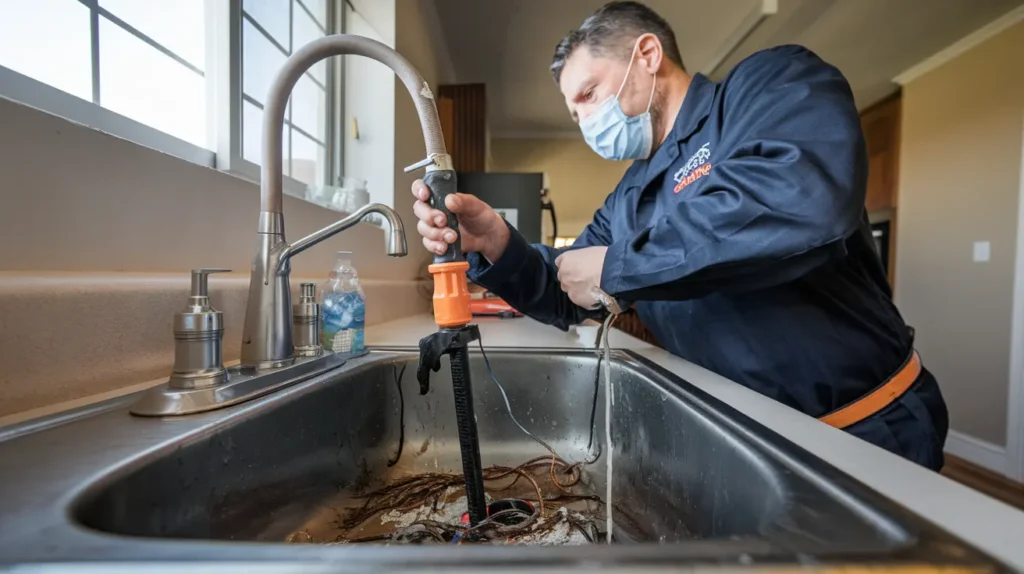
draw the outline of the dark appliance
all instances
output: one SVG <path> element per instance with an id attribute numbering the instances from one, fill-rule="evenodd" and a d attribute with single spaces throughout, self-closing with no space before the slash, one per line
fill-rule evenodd
<path id="1" fill-rule="evenodd" d="M 487 203 L 509 221 L 529 243 L 542 243 L 541 225 L 543 173 L 497 173 L 466 172 L 458 174 L 458 192 L 475 195 Z"/>

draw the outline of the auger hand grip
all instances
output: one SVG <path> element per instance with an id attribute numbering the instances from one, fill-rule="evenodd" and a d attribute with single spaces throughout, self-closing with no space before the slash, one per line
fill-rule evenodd
<path id="1" fill-rule="evenodd" d="M 457 236 L 455 242 L 448 245 L 448 248 L 444 254 L 434 256 L 434 263 L 447 263 L 465 260 L 461 247 L 461 236 L 457 216 L 447 209 L 445 202 L 447 196 L 457 193 L 457 179 L 456 172 L 452 170 L 435 170 L 427 173 L 423 179 L 431 193 L 430 203 L 433 208 L 438 210 L 445 214 L 447 221 L 447 226 L 454 230 Z"/>

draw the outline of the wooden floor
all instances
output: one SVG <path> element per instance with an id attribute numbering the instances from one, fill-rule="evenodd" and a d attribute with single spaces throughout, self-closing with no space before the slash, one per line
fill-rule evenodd
<path id="1" fill-rule="evenodd" d="M 1014 482 L 1003 476 L 946 453 L 945 458 L 946 463 L 941 473 L 945 476 L 1008 504 L 1024 510 L 1024 484 Z"/>

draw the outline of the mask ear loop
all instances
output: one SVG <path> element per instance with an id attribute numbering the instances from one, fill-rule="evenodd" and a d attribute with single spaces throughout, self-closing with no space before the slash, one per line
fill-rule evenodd
<path id="1" fill-rule="evenodd" d="M 631 53 L 630 62 L 628 66 L 622 82 L 615 96 L 615 99 L 618 100 L 625 86 L 629 76 L 636 53 L 637 48 L 639 45 L 639 38 L 634 45 L 633 49 Z"/>
<path id="2" fill-rule="evenodd" d="M 629 76 L 639 44 L 640 39 L 638 38 L 631 53 L 630 62 L 621 85 L 616 94 L 615 99 L 619 100 L 621 93 L 625 86 Z M 652 87 L 652 91 L 650 95 L 647 109 L 644 114 L 645 115 L 649 113 L 651 109 L 656 91 L 657 77 L 655 73 Z"/>

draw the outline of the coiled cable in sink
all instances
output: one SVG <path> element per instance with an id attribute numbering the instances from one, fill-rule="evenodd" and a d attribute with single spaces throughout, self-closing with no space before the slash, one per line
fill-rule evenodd
<path id="1" fill-rule="evenodd" d="M 601 355 L 598 359 L 598 369 L 592 404 L 590 422 L 590 439 L 588 444 L 589 456 L 582 464 L 591 464 L 599 458 L 602 451 L 600 443 L 595 443 L 594 438 L 596 431 L 596 414 L 600 385 L 600 375 L 603 370 L 605 383 L 605 442 L 607 446 L 606 467 L 606 541 L 611 544 L 612 536 L 612 463 L 611 432 L 611 408 L 613 404 L 611 376 L 611 352 L 609 340 L 609 332 L 617 316 L 610 313 L 601 326 L 597 342 Z M 551 477 L 556 486 L 561 486 L 555 478 L 554 471 L 555 460 L 561 458 L 549 444 L 526 429 L 514 415 L 507 393 L 495 375 L 480 337 L 478 342 L 490 379 L 497 387 L 503 398 L 508 415 L 514 424 L 526 435 L 550 452 L 552 456 Z"/>
<path id="2" fill-rule="evenodd" d="M 518 420 L 513 413 L 507 393 L 496 377 L 490 364 L 482 343 L 482 337 L 478 341 L 485 364 L 491 379 L 498 388 L 503 398 L 509 416 L 513 422 L 521 431 L 546 449 L 551 454 L 550 477 L 553 484 L 565 493 L 569 493 L 567 486 L 558 480 L 555 472 L 558 462 L 566 460 L 559 456 L 557 452 L 547 443 L 529 431 Z M 590 464 L 588 463 L 574 463 L 565 469 L 565 473 L 571 473 L 578 470 L 582 464 Z"/>

